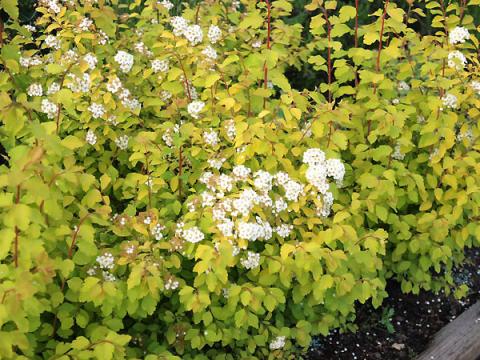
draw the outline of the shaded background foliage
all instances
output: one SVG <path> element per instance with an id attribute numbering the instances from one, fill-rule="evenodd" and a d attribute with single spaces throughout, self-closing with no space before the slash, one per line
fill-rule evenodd
<path id="1" fill-rule="evenodd" d="M 325 72 L 319 72 L 314 70 L 312 65 L 307 63 L 301 69 L 291 68 L 285 73 L 293 88 L 300 90 L 306 88 L 311 90 L 327 80 Z M 309 11 L 305 10 L 305 5 L 309 4 L 312 0 L 293 0 L 294 9 L 291 16 L 283 20 L 288 24 L 301 23 L 304 29 L 304 41 L 307 42 L 311 40 L 311 35 L 309 32 L 310 21 L 312 17 L 318 15 L 319 11 Z M 359 25 L 370 23 L 369 15 L 376 10 L 383 7 L 384 0 L 359 0 Z M 20 21 L 25 24 L 33 24 L 36 18 L 35 9 L 36 0 L 19 0 L 20 16 Z M 420 34 L 425 35 L 431 34 L 435 31 L 431 26 L 432 20 L 432 16 L 428 11 L 424 11 L 426 16 L 422 18 L 415 13 L 411 13 L 411 17 L 417 18 L 417 22 L 410 26 Z M 204 0 L 191 0 L 187 1 L 173 0 L 175 6 L 172 12 L 175 15 L 181 13 L 184 3 L 194 6 Z M 476 24 L 480 19 L 480 8 L 470 10 L 469 14 L 474 17 Z M 339 7 L 343 5 L 355 5 L 355 0 L 338 0 Z M 407 11 L 409 6 L 407 1 L 394 1 L 397 5 Z M 425 9 L 425 3 L 422 1 L 416 1 L 415 6 Z M 130 0 L 121 0 L 118 2 L 129 4 Z M 446 0 L 446 4 L 457 1 L 450 1 Z"/>

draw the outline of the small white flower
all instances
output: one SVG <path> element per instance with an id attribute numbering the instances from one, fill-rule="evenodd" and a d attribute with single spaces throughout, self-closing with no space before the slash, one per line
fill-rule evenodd
<path id="1" fill-rule="evenodd" d="M 162 231 L 166 228 L 160 224 L 156 224 L 152 230 L 151 231 L 152 236 L 158 241 L 162 239 L 163 237 Z"/>
<path id="2" fill-rule="evenodd" d="M 477 92 L 478 95 L 480 95 L 480 81 L 479 81 L 473 80 L 475 81 L 472 81 L 470 85 L 472 89 L 476 92 Z"/>
<path id="3" fill-rule="evenodd" d="M 77 32 L 85 32 L 89 31 L 90 26 L 93 24 L 93 21 L 87 17 L 84 17 L 79 24 L 77 29 Z"/>
<path id="4" fill-rule="evenodd" d="M 451 52 L 448 55 L 448 66 L 457 70 L 462 70 L 465 66 L 467 64 L 467 60 L 465 56 L 460 51 L 456 50 Z"/>
<path id="5" fill-rule="evenodd" d="M 448 108 L 453 109 L 457 108 L 458 104 L 458 100 L 456 96 L 452 94 L 448 93 L 442 97 L 442 99 L 443 105 Z"/>
<path id="6" fill-rule="evenodd" d="M 270 350 L 275 350 L 283 348 L 285 345 L 285 336 L 277 336 L 269 345 Z"/>
<path id="7" fill-rule="evenodd" d="M 121 71 L 125 73 L 128 73 L 131 69 L 133 65 L 134 61 L 134 56 L 124 51 L 120 50 L 121 51 L 118 51 L 114 58 L 114 59 L 120 67 Z"/>
<path id="8" fill-rule="evenodd" d="M 126 150 L 128 147 L 129 138 L 127 135 L 123 135 L 115 139 L 115 144 L 122 150 Z"/>
<path id="9" fill-rule="evenodd" d="M 96 69 L 94 68 L 96 67 L 98 61 L 96 56 L 92 53 L 87 53 L 83 58 L 83 60 L 87 63 L 90 70 Z"/>
<path id="10" fill-rule="evenodd" d="M 172 96 L 171 92 L 167 91 L 168 90 L 164 90 L 160 93 L 160 97 L 162 101 L 167 102 Z"/>
<path id="11" fill-rule="evenodd" d="M 52 35 L 48 35 L 45 39 L 45 45 L 50 48 L 53 48 L 57 50 L 60 48 L 60 41 L 57 37 Z"/>
<path id="12" fill-rule="evenodd" d="M 36 30 L 35 26 L 30 25 L 26 24 L 28 25 L 24 25 L 23 27 L 30 32 L 35 32 Z"/>
<path id="13" fill-rule="evenodd" d="M 43 94 L 43 90 L 41 84 L 35 83 L 33 83 L 28 87 L 27 92 L 28 95 L 33 97 L 34 96 L 42 96 Z"/>
<path id="14" fill-rule="evenodd" d="M 165 59 L 163 60 L 156 59 L 151 61 L 151 66 L 153 70 L 155 73 L 160 72 L 164 72 L 164 73 L 168 72 L 169 68 L 169 61 Z"/>
<path id="15" fill-rule="evenodd" d="M 253 48 L 260 48 L 262 46 L 262 42 L 261 40 L 257 40 L 253 42 L 252 45 Z"/>
<path id="16" fill-rule="evenodd" d="M 470 36 L 469 32 L 466 28 L 457 26 L 449 32 L 449 40 L 450 44 L 454 45 L 459 43 L 463 43 L 467 40 L 468 40 Z"/>
<path id="17" fill-rule="evenodd" d="M 219 141 L 219 138 L 217 132 L 211 129 L 209 131 L 205 131 L 203 134 L 203 138 L 205 142 L 206 143 L 211 146 L 215 146 L 218 145 Z"/>
<path id="18" fill-rule="evenodd" d="M 218 56 L 216 51 L 209 45 L 202 51 L 202 54 L 206 56 L 208 58 L 212 60 L 218 59 L 217 58 Z"/>
<path id="19" fill-rule="evenodd" d="M 112 282 L 116 281 L 116 277 L 112 274 L 106 271 L 103 271 L 102 274 L 104 281 L 111 282 Z"/>
<path id="20" fill-rule="evenodd" d="M 403 81 L 400 81 L 397 86 L 397 89 L 400 91 L 409 91 L 410 89 L 410 87 L 407 82 Z"/>
<path id="21" fill-rule="evenodd" d="M 164 7 L 168 10 L 171 10 L 174 6 L 174 4 L 168 0 L 163 0 L 161 1 L 157 1 L 158 4 Z"/>
<path id="22" fill-rule="evenodd" d="M 209 40 L 213 45 L 221 39 L 221 31 L 219 27 L 215 25 L 211 24 L 208 31 L 208 36 Z"/>
<path id="23" fill-rule="evenodd" d="M 112 269 L 114 266 L 114 258 L 112 254 L 107 252 L 107 253 L 97 257 L 96 260 L 96 261 L 101 269 Z"/>
<path id="24" fill-rule="evenodd" d="M 110 79 L 111 80 L 107 83 L 106 87 L 108 91 L 114 94 L 118 92 L 122 87 L 122 84 L 119 78 L 115 76 L 114 77 Z"/>
<path id="25" fill-rule="evenodd" d="M 54 94 L 60 90 L 60 85 L 56 82 L 54 82 L 50 84 L 47 89 L 47 95 L 49 95 Z"/>
<path id="26" fill-rule="evenodd" d="M 253 269 L 258 267 L 260 262 L 260 254 L 254 252 L 248 251 L 247 256 L 248 257 L 240 260 L 240 261 L 243 266 L 247 269 Z"/>
<path id="27" fill-rule="evenodd" d="M 192 46 L 194 46 L 202 42 L 203 37 L 203 33 L 201 27 L 196 24 L 188 26 L 184 31 L 183 34 L 188 41 L 189 41 Z"/>
<path id="28" fill-rule="evenodd" d="M 188 112 L 193 118 L 198 119 L 200 113 L 205 106 L 205 103 L 201 101 L 194 101 L 190 103 L 189 103 L 187 108 Z"/>
<path id="29" fill-rule="evenodd" d="M 182 236 L 185 241 L 192 243 L 197 243 L 203 240 L 205 236 L 200 230 L 198 227 L 193 227 L 191 228 L 182 230 Z"/>
<path id="30" fill-rule="evenodd" d="M 96 103 L 92 103 L 88 108 L 89 112 L 91 113 L 94 118 L 98 118 L 102 117 L 105 113 L 105 109 L 103 105 L 101 104 Z"/>
<path id="31" fill-rule="evenodd" d="M 170 22 L 173 28 L 173 32 L 175 36 L 179 36 L 183 35 L 186 30 L 187 30 L 188 24 L 187 20 L 182 17 L 176 16 L 175 16 L 170 19 Z"/>
<path id="32" fill-rule="evenodd" d="M 392 154 L 392 158 L 396 160 L 400 160 L 400 161 L 404 159 L 405 158 L 405 154 L 401 152 L 401 149 L 400 144 L 396 144 L 395 149 L 394 147 L 394 152 Z"/>
<path id="33" fill-rule="evenodd" d="M 46 113 L 48 118 L 50 119 L 54 119 L 56 115 L 58 110 L 58 106 L 47 99 L 43 99 L 41 105 L 41 111 L 44 113 Z"/>
<path id="34" fill-rule="evenodd" d="M 86 135 L 86 142 L 90 144 L 91 145 L 95 145 L 97 141 L 97 137 L 93 131 L 89 129 Z"/>

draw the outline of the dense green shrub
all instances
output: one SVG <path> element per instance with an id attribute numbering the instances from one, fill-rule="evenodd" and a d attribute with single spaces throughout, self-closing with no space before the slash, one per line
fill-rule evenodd
<path id="1" fill-rule="evenodd" d="M 407 12 L 388 1 L 372 15 L 373 23 L 356 26 L 356 7 L 317 0 L 306 6 L 312 14 L 309 43 L 302 43 L 302 25 L 287 23 L 293 5 L 288 1 L 225 3 L 210 0 L 184 9 L 182 18 L 169 15 L 170 1 L 150 1 L 125 4 L 114 1 L 41 2 L 35 28 L 21 26 L 15 19 L 7 23 L 1 43 L 0 108 L 3 123 L 1 140 L 9 164 L 0 168 L 0 210 L 3 226 L 0 232 L 0 358 L 93 358 L 202 359 L 299 358 L 312 337 L 354 320 L 356 302 L 380 304 L 385 295 L 386 278 L 396 278 L 405 292 L 452 287 L 451 267 L 462 259 L 464 246 L 478 245 L 480 191 L 479 133 L 480 80 L 477 30 L 467 9 L 479 5 L 479 0 L 457 3 L 426 2 L 436 34 L 421 37 L 412 27 L 424 11 L 412 5 Z M 302 69 L 308 63 L 328 79 L 313 91 L 293 89 L 284 73 L 291 68 Z M 2 5 L 14 19 L 13 2 L 4 1 Z"/>

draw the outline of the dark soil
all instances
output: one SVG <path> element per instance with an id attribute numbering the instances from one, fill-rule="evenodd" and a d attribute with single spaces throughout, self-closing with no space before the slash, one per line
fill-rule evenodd
<path id="1" fill-rule="evenodd" d="M 469 294 L 461 300 L 456 299 L 452 294 L 447 296 L 443 291 L 439 294 L 422 291 L 419 295 L 403 294 L 397 284 L 393 283 L 388 285 L 389 298 L 385 299 L 381 308 L 375 309 L 369 305 L 363 305 L 358 308 L 356 324 L 358 328 L 356 333 L 334 331 L 328 336 L 314 339 L 308 353 L 308 360 L 362 360 L 366 359 L 385 360 L 403 360 L 412 359 L 424 350 L 435 333 L 458 316 L 470 306 L 480 299 L 480 250 L 475 249 L 466 251 L 466 260 L 462 267 L 456 269 L 454 278 L 457 285 L 466 284 L 470 289 Z"/>

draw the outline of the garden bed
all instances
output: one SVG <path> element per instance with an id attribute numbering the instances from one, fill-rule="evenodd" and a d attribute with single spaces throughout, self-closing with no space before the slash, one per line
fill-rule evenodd
<path id="1" fill-rule="evenodd" d="M 471 288 L 469 294 L 465 299 L 458 300 L 452 295 L 447 296 L 443 293 L 436 295 L 431 292 L 422 292 L 418 295 L 403 294 L 397 284 L 391 282 L 388 287 L 389 296 L 381 308 L 375 310 L 369 305 L 363 305 L 358 311 L 357 321 L 358 331 L 354 333 L 340 333 L 336 331 L 332 332 L 330 336 L 318 338 L 314 342 L 309 353 L 309 360 L 326 359 L 346 359 L 350 360 L 361 359 L 413 359 L 424 350 L 438 331 L 456 318 L 473 304 L 480 299 L 480 250 L 467 250 L 467 257 L 464 265 L 455 270 L 455 280 L 458 285 L 465 284 Z"/>

